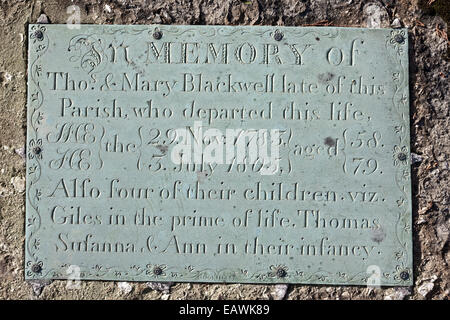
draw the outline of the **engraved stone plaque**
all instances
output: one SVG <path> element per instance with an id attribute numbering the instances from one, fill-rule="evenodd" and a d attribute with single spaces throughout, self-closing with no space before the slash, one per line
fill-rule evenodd
<path id="1" fill-rule="evenodd" d="M 383 29 L 276 27 L 176 26 L 155 25 L 129 26 L 82 25 L 77 29 L 62 25 L 29 25 L 29 48 L 27 126 L 27 166 L 25 272 L 27 279 L 93 279 L 101 280 L 388 285 L 412 285 L 411 200 L 407 29 Z"/>

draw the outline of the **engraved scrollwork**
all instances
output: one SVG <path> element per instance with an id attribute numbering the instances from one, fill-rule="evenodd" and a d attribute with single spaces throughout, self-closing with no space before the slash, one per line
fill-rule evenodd
<path id="1" fill-rule="evenodd" d="M 173 36 L 178 36 L 176 37 L 183 35 L 188 34 L 191 36 L 199 35 L 202 36 L 211 37 L 216 36 L 216 29 L 213 28 L 209 29 L 198 29 L 200 30 L 194 29 L 181 29 L 177 27 L 164 27 L 162 29 L 164 33 L 168 33 Z M 150 30 L 149 32 L 150 36 L 153 32 L 153 30 Z"/>
<path id="2" fill-rule="evenodd" d="M 106 56 L 104 52 L 104 44 L 102 39 L 95 35 L 77 35 L 72 38 L 69 42 L 68 51 L 73 54 L 69 57 L 69 61 L 74 62 L 79 62 L 80 66 L 87 74 L 92 76 L 95 72 L 101 71 L 101 65 L 105 66 Z"/>
<path id="3" fill-rule="evenodd" d="M 138 149 L 137 169 L 140 170 L 142 169 L 142 164 L 141 160 L 142 156 L 142 148 L 143 144 L 142 129 L 143 128 L 142 126 L 138 128 L 139 144 L 137 147 Z"/>
<path id="4" fill-rule="evenodd" d="M 102 33 L 106 35 L 119 35 L 126 34 L 137 35 L 141 34 L 146 31 L 148 31 L 148 28 L 140 29 L 141 28 L 135 29 L 123 28 L 120 28 L 116 29 L 111 29 L 113 30 L 107 29 L 103 30 Z"/>
<path id="5" fill-rule="evenodd" d="M 99 277 L 100 277 L 106 274 L 111 270 L 114 269 L 110 267 L 106 267 L 102 265 L 98 264 L 96 264 L 91 268 L 92 270 L 92 275 Z"/>
<path id="6" fill-rule="evenodd" d="M 343 272 L 330 273 L 321 269 L 311 273 L 301 270 L 297 270 L 289 272 L 289 268 L 285 265 L 273 265 L 269 267 L 269 271 L 260 270 L 252 273 L 248 272 L 248 268 L 224 268 L 219 270 L 210 268 L 197 269 L 195 266 L 189 265 L 184 267 L 172 266 L 168 266 L 164 264 L 148 264 L 142 267 L 134 264 L 129 267 L 122 270 L 115 266 L 104 266 L 99 264 L 92 266 L 80 266 L 81 271 L 80 276 L 86 279 L 94 279 L 100 277 L 111 279 L 126 280 L 145 280 L 152 279 L 156 280 L 167 279 L 181 279 L 193 281 L 199 281 L 210 280 L 221 281 L 230 280 L 238 282 L 246 282 L 250 283 L 256 280 L 275 283 L 289 279 L 289 281 L 316 283 L 322 283 L 329 282 L 338 283 L 359 284 L 367 282 L 368 277 L 364 271 L 353 275 Z M 389 280 L 393 278 L 397 281 L 405 281 L 406 274 L 410 276 L 410 269 L 399 265 L 393 273 L 387 272 L 383 273 L 383 278 Z M 66 271 L 69 266 L 68 264 L 62 264 L 59 268 L 50 270 L 46 273 L 56 278 L 62 279 L 67 278 Z"/>
<path id="7" fill-rule="evenodd" d="M 191 35 L 198 35 L 206 37 L 212 37 L 216 36 L 227 37 L 250 34 L 261 37 L 266 36 L 274 38 L 276 33 L 284 36 L 285 33 L 297 37 L 302 37 L 310 35 L 320 36 L 330 38 L 336 38 L 340 32 L 336 29 L 328 28 L 323 28 L 324 30 L 315 30 L 306 28 L 306 30 L 295 30 L 287 28 L 278 29 L 274 31 L 270 29 L 268 30 L 255 30 L 255 28 L 243 27 L 222 27 L 203 29 L 199 29 L 195 28 L 189 29 L 180 28 L 175 26 L 165 27 L 167 26 L 160 26 L 164 33 L 168 33 L 173 36 L 179 36 L 184 35 L 187 33 Z M 151 37 L 154 30 L 149 30 L 148 32 Z"/>
<path id="8" fill-rule="evenodd" d="M 98 152 L 97 156 L 98 162 L 97 170 L 103 168 L 103 161 L 101 157 L 101 144 L 106 132 L 105 128 L 91 123 L 74 123 L 66 122 L 61 124 L 56 124 L 56 132 L 49 132 L 46 137 L 46 141 L 52 144 L 75 144 L 83 146 L 79 148 L 72 148 L 68 146 L 67 148 L 57 148 L 56 153 L 60 156 L 56 159 L 51 159 L 49 162 L 49 168 L 57 170 L 65 166 L 70 169 L 87 170 L 92 168 L 93 160 L 91 156 L 93 156 L 92 145 L 96 143 L 98 144 Z"/>
<path id="9" fill-rule="evenodd" d="M 302 28 L 302 29 L 295 31 L 290 31 L 291 34 L 296 36 L 297 37 L 303 37 L 309 35 L 320 36 L 332 39 L 332 38 L 336 38 L 339 34 L 339 30 L 335 28 L 320 28 L 320 30 L 314 29 L 313 30 L 306 28 Z"/>
<path id="10" fill-rule="evenodd" d="M 90 161 L 90 158 L 92 154 L 91 150 L 87 148 L 69 148 L 65 149 L 61 148 L 57 148 L 56 153 L 60 156 L 56 159 L 49 160 L 49 168 L 54 170 L 58 170 L 64 167 L 74 170 L 80 170 L 85 171 L 91 169 L 92 165 Z"/>
<path id="11" fill-rule="evenodd" d="M 95 124 L 91 123 L 83 123 L 79 124 L 71 123 L 66 122 L 66 123 L 56 125 L 57 133 L 51 132 L 47 133 L 47 141 L 50 143 L 67 143 L 88 144 L 92 144 L 97 141 L 97 137 L 95 134 Z"/>
<path id="12" fill-rule="evenodd" d="M 34 239 L 32 245 L 32 246 L 35 250 L 39 250 L 40 244 L 40 239 Z"/>

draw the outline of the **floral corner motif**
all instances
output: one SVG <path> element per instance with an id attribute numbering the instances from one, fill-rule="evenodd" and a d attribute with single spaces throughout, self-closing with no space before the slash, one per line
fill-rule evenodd
<path id="1" fill-rule="evenodd" d="M 33 43 L 40 42 L 42 42 L 44 39 L 44 35 L 46 31 L 46 27 L 42 25 L 35 25 L 34 27 L 33 25 L 30 31 L 30 39 L 33 40 Z"/>
<path id="2" fill-rule="evenodd" d="M 48 46 L 47 40 L 45 34 L 47 30 L 45 26 L 41 25 L 34 25 L 30 30 L 29 36 L 30 40 L 30 41 L 35 47 L 35 51 L 39 58 L 39 56 L 40 56 L 47 50 Z"/>
<path id="3" fill-rule="evenodd" d="M 270 271 L 268 272 L 268 276 L 272 278 L 280 278 L 280 279 L 288 277 L 288 272 L 289 268 L 287 266 L 283 265 L 272 265 L 269 267 Z"/>
<path id="4" fill-rule="evenodd" d="M 148 263 L 146 267 L 147 269 L 146 274 L 153 277 L 157 278 L 166 276 L 166 271 L 167 267 L 166 265 L 162 265 L 154 264 L 156 265 L 149 264 Z"/>
<path id="5" fill-rule="evenodd" d="M 392 30 L 389 37 L 389 42 L 391 46 L 395 49 L 398 55 L 402 54 L 404 52 L 404 48 L 403 48 L 406 42 L 406 38 L 407 36 L 405 30 Z"/>
<path id="6" fill-rule="evenodd" d="M 43 262 L 41 261 L 28 261 L 26 265 L 26 270 L 27 276 L 31 277 L 42 276 L 43 267 Z"/>
<path id="7" fill-rule="evenodd" d="M 36 158 L 36 159 L 41 160 L 42 158 L 42 154 L 43 148 L 42 143 L 42 139 L 36 139 L 38 140 L 31 139 L 29 143 L 29 146 L 28 157 L 30 160 Z"/>
<path id="8" fill-rule="evenodd" d="M 410 268 L 402 265 L 397 265 L 394 274 L 394 279 L 398 281 L 405 282 L 409 282 L 412 277 L 412 272 Z"/>
<path id="9" fill-rule="evenodd" d="M 284 38 L 284 33 L 277 29 L 272 33 L 271 32 L 271 36 L 275 39 L 273 40 L 280 41 Z"/>
<path id="10" fill-rule="evenodd" d="M 393 151 L 393 156 L 394 166 L 403 166 L 407 165 L 408 161 L 408 148 L 405 146 L 401 146 L 395 145 Z"/>

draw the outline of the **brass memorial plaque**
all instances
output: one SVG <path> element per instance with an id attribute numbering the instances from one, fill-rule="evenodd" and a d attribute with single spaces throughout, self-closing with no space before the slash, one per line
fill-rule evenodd
<path id="1" fill-rule="evenodd" d="M 383 285 L 412 285 L 411 199 L 407 30 L 309 27 L 255 27 L 136 25 L 82 25 L 74 29 L 63 25 L 29 25 L 29 42 L 27 137 L 27 169 L 25 271 L 27 279 L 93 279 L 102 280 Z"/>

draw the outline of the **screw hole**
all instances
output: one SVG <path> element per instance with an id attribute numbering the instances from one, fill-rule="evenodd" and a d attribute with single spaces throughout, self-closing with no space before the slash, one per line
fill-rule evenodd
<path id="1" fill-rule="evenodd" d="M 154 274 L 157 275 L 157 276 L 162 274 L 162 269 L 159 267 L 155 267 L 153 271 Z"/>
<path id="2" fill-rule="evenodd" d="M 282 269 L 278 269 L 276 273 L 279 278 L 282 278 L 286 277 L 287 273 L 286 270 Z"/>
<path id="3" fill-rule="evenodd" d="M 36 39 L 41 40 L 43 39 L 43 32 L 41 30 L 37 30 L 35 33 L 35 35 Z"/>
<path id="4" fill-rule="evenodd" d="M 407 158 L 406 154 L 404 153 L 399 153 L 398 155 L 398 159 L 401 161 L 405 161 Z"/>
<path id="5" fill-rule="evenodd" d="M 282 33 L 277 31 L 276 33 L 275 31 L 274 38 L 276 41 L 281 41 L 283 39 L 283 35 Z"/>
<path id="6" fill-rule="evenodd" d="M 404 42 L 404 37 L 400 34 L 396 34 L 398 35 L 395 35 L 394 39 L 396 42 L 400 44 Z"/>
<path id="7" fill-rule="evenodd" d="M 154 39 L 159 40 L 162 38 L 162 32 L 160 31 L 155 31 L 153 34 Z"/>
<path id="8" fill-rule="evenodd" d="M 39 155 L 42 151 L 43 150 L 39 147 L 35 147 L 34 150 L 33 150 L 36 155 Z"/>
<path id="9" fill-rule="evenodd" d="M 33 273 L 36 273 L 37 274 L 41 272 L 42 270 L 42 269 L 41 265 L 37 264 L 34 264 L 31 269 Z"/>
<path id="10" fill-rule="evenodd" d="M 404 271 L 402 272 L 401 272 L 400 276 L 402 280 L 406 280 L 404 281 L 408 280 L 410 276 L 408 272 Z"/>

